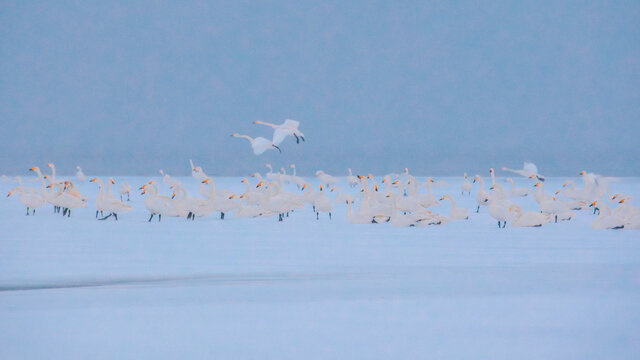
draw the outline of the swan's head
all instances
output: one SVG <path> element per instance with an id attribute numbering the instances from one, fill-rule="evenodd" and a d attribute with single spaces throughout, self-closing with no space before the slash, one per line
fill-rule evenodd
<path id="1" fill-rule="evenodd" d="M 465 180 L 467 178 L 467 174 L 465 171 L 464 176 Z"/>
<path id="2" fill-rule="evenodd" d="M 32 171 L 36 171 L 37 168 L 39 171 L 38 167 L 33 167 L 28 170 Z"/>
<path id="3" fill-rule="evenodd" d="M 407 166 L 405 169 L 405 173 L 408 174 L 408 169 Z"/>
<path id="4" fill-rule="evenodd" d="M 323 185 L 320 185 L 319 187 L 320 191 L 323 191 Z"/>
<path id="5" fill-rule="evenodd" d="M 257 188 L 261 187 L 262 186 L 262 182 L 259 182 L 256 187 Z"/>
<path id="6" fill-rule="evenodd" d="M 397 185 L 399 182 L 400 181 L 396 180 L 391 184 L 393 185 Z"/>
<path id="7" fill-rule="evenodd" d="M 138 189 L 141 190 L 142 190 L 146 188 L 146 184 L 144 184 Z"/>
<path id="8" fill-rule="evenodd" d="M 144 190 L 141 192 L 141 196 L 142 195 L 146 194 L 146 190 Z"/>
<path id="9" fill-rule="evenodd" d="M 491 174 L 494 173 L 494 169 L 492 168 L 490 168 L 489 171 Z"/>
<path id="10" fill-rule="evenodd" d="M 431 178 L 429 178 L 428 181 L 432 183 L 435 181 Z"/>
<path id="11" fill-rule="evenodd" d="M 586 175 L 586 171 L 582 171 L 581 170 L 580 175 Z"/>
<path id="12" fill-rule="evenodd" d="M 512 179 L 510 178 L 506 178 L 505 181 L 506 182 L 512 181 Z"/>
<path id="13" fill-rule="evenodd" d="M 376 185 L 375 184 L 374 188 L 377 193 L 378 190 L 378 186 Z"/>
<path id="14" fill-rule="evenodd" d="M 533 186 L 535 187 L 539 187 L 540 185 L 540 183 L 538 182 Z"/>
<path id="15" fill-rule="evenodd" d="M 563 185 L 563 187 L 566 187 L 568 183 L 569 182 L 564 182 Z"/>
<path id="16" fill-rule="evenodd" d="M 335 190 L 335 186 L 331 188 L 331 192 L 334 192 Z"/>
<path id="17" fill-rule="evenodd" d="M 492 190 L 495 189 L 495 185 L 493 185 L 488 189 Z"/>
<path id="18" fill-rule="evenodd" d="M 235 133 L 230 136 L 232 137 L 237 137 L 238 135 L 239 134 Z"/>
<path id="19" fill-rule="evenodd" d="M 440 201 L 445 200 L 445 196 L 443 196 L 439 199 Z"/>
<path id="20" fill-rule="evenodd" d="M 50 185 L 46 186 L 46 188 L 51 188 L 52 186 L 52 184 L 48 184 Z"/>
<path id="21" fill-rule="evenodd" d="M 535 176 L 535 174 L 533 174 L 528 177 L 529 179 L 533 179 Z"/>
<path id="22" fill-rule="evenodd" d="M 175 186 L 175 184 L 174 184 L 170 186 L 170 189 L 173 189 Z"/>
<path id="23" fill-rule="evenodd" d="M 476 175 L 473 180 L 473 184 L 474 183 L 478 181 L 478 176 Z"/>
<path id="24" fill-rule="evenodd" d="M 504 170 L 508 169 L 505 167 L 501 167 L 500 169 L 504 171 Z"/>
<path id="25" fill-rule="evenodd" d="M 53 166 L 54 168 L 54 164 L 52 163 L 48 163 L 47 166 L 52 168 Z"/>
<path id="26" fill-rule="evenodd" d="M 597 202 L 598 201 L 594 201 L 588 206 L 591 207 L 596 206 Z"/>
<path id="27" fill-rule="evenodd" d="M 12 194 L 12 192 L 9 192 L 7 196 L 8 197 L 10 197 Z"/>
<path id="28" fill-rule="evenodd" d="M 44 175 L 44 179 L 48 179 L 50 177 L 48 175 Z"/>
<path id="29" fill-rule="evenodd" d="M 208 178 L 204 180 L 200 183 L 204 183 L 208 184 L 209 183 L 209 179 Z"/>
<path id="30" fill-rule="evenodd" d="M 235 196 L 235 194 L 232 194 L 229 198 L 229 199 L 233 199 Z"/>
<path id="31" fill-rule="evenodd" d="M 625 199 L 624 198 L 619 201 L 620 204 L 624 203 Z"/>
<path id="32" fill-rule="evenodd" d="M 303 185 L 301 189 L 304 191 L 306 188 L 306 183 L 304 184 Z"/>
<path id="33" fill-rule="evenodd" d="M 114 180 L 111 178 L 110 177 L 110 182 L 111 184 L 115 184 Z"/>
<path id="34" fill-rule="evenodd" d="M 96 178 L 94 178 L 89 181 L 90 182 L 94 182 L 98 179 Z"/>
<path id="35" fill-rule="evenodd" d="M 174 191 L 172 194 L 172 197 L 170 198 L 174 199 L 176 194 L 175 193 Z"/>
<path id="36" fill-rule="evenodd" d="M 240 197 L 242 200 L 245 196 L 245 194 L 241 194 Z"/>
<path id="37" fill-rule="evenodd" d="M 553 201 L 556 201 L 556 197 L 554 195 L 552 198 Z"/>
<path id="38" fill-rule="evenodd" d="M 561 190 L 557 190 L 555 193 L 557 196 L 559 194 Z"/>
<path id="39" fill-rule="evenodd" d="M 247 180 L 243 178 L 241 181 L 241 183 L 247 183 L 248 181 Z"/>

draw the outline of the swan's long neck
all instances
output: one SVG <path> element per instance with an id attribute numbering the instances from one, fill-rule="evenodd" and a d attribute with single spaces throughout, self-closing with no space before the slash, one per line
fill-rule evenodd
<path id="1" fill-rule="evenodd" d="M 455 202 L 453 198 L 452 197 L 447 195 L 446 198 L 450 201 L 451 205 L 451 209 L 453 209 L 457 206 L 455 206 Z"/>
<path id="2" fill-rule="evenodd" d="M 280 126 L 270 123 L 261 121 L 257 121 L 254 123 L 264 125 L 271 127 L 275 129 L 276 129 Z"/>
<path id="3" fill-rule="evenodd" d="M 294 166 L 292 166 L 293 170 L 293 176 L 296 176 L 296 167 Z"/>
<path id="4" fill-rule="evenodd" d="M 52 183 L 55 183 L 56 181 L 56 172 L 55 165 L 51 164 L 51 169 L 52 173 L 51 178 Z"/>
<path id="5" fill-rule="evenodd" d="M 253 144 L 254 139 L 251 137 L 247 135 L 236 135 L 236 137 L 241 138 L 243 138 L 248 140 Z"/>

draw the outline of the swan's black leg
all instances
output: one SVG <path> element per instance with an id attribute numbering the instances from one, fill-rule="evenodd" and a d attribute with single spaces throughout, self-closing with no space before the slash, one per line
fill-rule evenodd
<path id="1" fill-rule="evenodd" d="M 555 222 L 556 224 L 558 220 L 558 216 L 556 215 L 555 215 Z"/>
<path id="2" fill-rule="evenodd" d="M 67 209 L 67 217 L 70 217 L 71 211 L 71 209 Z"/>
<path id="3" fill-rule="evenodd" d="M 130 194 L 131 193 L 127 192 L 127 201 L 130 201 Z"/>
<path id="4" fill-rule="evenodd" d="M 148 220 L 148 222 L 152 222 L 151 221 L 154 215 L 153 212 Z"/>
<path id="5" fill-rule="evenodd" d="M 480 205 L 478 205 L 477 208 L 476 212 L 478 213 L 479 211 Z"/>
<path id="6" fill-rule="evenodd" d="M 319 219 L 319 212 L 316 212 L 317 218 L 318 221 Z"/>
<path id="7" fill-rule="evenodd" d="M 160 223 L 161 220 L 161 214 L 158 214 L 158 219 Z"/>
<path id="8" fill-rule="evenodd" d="M 113 214 L 116 221 L 118 220 L 117 213 L 115 213 Z"/>
<path id="9" fill-rule="evenodd" d="M 282 153 L 281 149 L 277 146 L 273 144 L 272 145 L 273 147 L 277 149 L 280 153 Z"/>
<path id="10" fill-rule="evenodd" d="M 32 214 L 33 215 L 35 215 L 36 209 L 33 209 Z"/>
<path id="11" fill-rule="evenodd" d="M 99 219 L 100 220 L 105 220 L 111 216 L 112 214 L 113 213 L 108 213 L 110 214 L 104 217 Z"/>
<path id="12" fill-rule="evenodd" d="M 223 220 L 224 220 L 224 215 L 225 217 L 224 212 L 221 212 L 221 214 L 220 219 Z"/>
<path id="13" fill-rule="evenodd" d="M 121 201 L 123 201 L 123 196 L 121 193 L 120 196 Z"/>
<path id="14" fill-rule="evenodd" d="M 26 216 L 27 216 L 31 215 L 29 213 L 29 207 L 27 207 L 27 211 Z"/>
<path id="15" fill-rule="evenodd" d="M 499 220 L 498 221 L 498 227 L 501 228 L 501 224 Z"/>
<path id="16" fill-rule="evenodd" d="M 331 221 L 332 216 L 330 211 L 328 214 L 329 214 L 329 218 Z"/>
<path id="17" fill-rule="evenodd" d="M 296 138 L 296 143 L 299 144 L 300 140 L 298 136 L 295 134 L 294 133 L 294 137 Z"/>
<path id="18" fill-rule="evenodd" d="M 305 136 L 301 136 L 301 139 L 304 141 L 306 141 L 304 137 Z"/>

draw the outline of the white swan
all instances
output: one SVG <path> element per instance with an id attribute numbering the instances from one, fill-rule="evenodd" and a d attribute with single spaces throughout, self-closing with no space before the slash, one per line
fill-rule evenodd
<path id="1" fill-rule="evenodd" d="M 82 170 L 80 166 L 76 166 L 77 171 L 76 173 L 76 177 L 79 182 L 84 182 L 86 178 L 85 175 Z"/>
<path id="2" fill-rule="evenodd" d="M 355 176 L 352 173 L 352 172 L 351 168 L 348 168 L 348 174 L 346 178 L 347 183 L 352 187 L 354 187 L 358 185 L 359 183 L 359 179 Z"/>
<path id="3" fill-rule="evenodd" d="M 597 207 L 601 210 L 596 219 L 593 220 L 590 225 L 592 229 L 623 229 L 625 226 L 624 220 L 616 216 L 611 214 L 610 208 L 605 204 L 597 201 L 593 201 L 590 206 Z"/>
<path id="4" fill-rule="evenodd" d="M 319 213 L 324 212 L 328 213 L 329 219 L 331 219 L 332 205 L 331 201 L 324 193 L 324 189 L 323 184 L 319 186 L 320 191 L 318 195 L 315 199 L 313 203 L 316 213 L 316 217 L 318 221 L 319 217 Z"/>
<path id="5" fill-rule="evenodd" d="M 334 199 L 334 203 L 338 204 L 349 203 L 349 202 L 353 203 L 357 200 L 356 199 L 355 197 L 349 194 L 343 194 L 342 195 L 341 190 L 337 185 L 333 187 L 332 186 L 331 192 L 337 191 L 336 192 L 336 196 Z"/>
<path id="6" fill-rule="evenodd" d="M 72 209 L 81 208 L 86 208 L 86 200 L 76 196 L 70 194 L 64 191 L 63 185 L 60 183 L 54 183 L 47 186 L 49 188 L 56 186 L 58 196 L 56 196 L 53 203 L 59 208 L 63 208 L 62 216 L 70 217 Z"/>
<path id="7" fill-rule="evenodd" d="M 461 193 L 463 196 L 466 191 L 470 197 L 471 194 L 471 191 L 473 186 L 468 180 L 467 174 L 465 171 L 464 176 L 464 180 L 461 186 Z"/>
<path id="8" fill-rule="evenodd" d="M 469 218 L 468 209 L 464 208 L 456 207 L 454 199 L 449 195 L 444 195 L 444 196 L 440 198 L 440 201 L 447 199 L 450 201 L 451 205 L 449 216 L 449 220 L 465 220 Z"/>
<path id="9" fill-rule="evenodd" d="M 523 213 L 521 207 L 514 204 L 508 209 L 515 215 L 511 218 L 512 226 L 517 227 L 539 227 L 550 222 L 552 218 L 551 215 L 539 212 L 529 211 Z"/>
<path id="10" fill-rule="evenodd" d="M 499 201 L 495 198 L 486 197 L 485 200 L 488 204 L 488 212 L 492 217 L 498 221 L 498 226 L 504 228 L 506 225 L 507 220 L 509 220 L 509 207 L 505 206 L 504 202 Z M 500 225 L 502 221 L 502 226 Z"/>
<path id="11" fill-rule="evenodd" d="M 141 195 L 148 194 L 144 200 L 144 204 L 150 214 L 149 223 L 153 219 L 154 215 L 158 215 L 158 220 L 160 223 L 162 215 L 169 216 L 178 216 L 178 212 L 173 207 L 170 198 L 158 195 L 158 188 L 156 184 L 151 181 L 148 184 L 152 186 L 143 185 L 140 189 L 144 191 L 142 191 Z"/>
<path id="12" fill-rule="evenodd" d="M 477 208 L 476 212 L 478 213 L 480 208 L 480 206 L 487 206 L 488 204 L 488 199 L 489 195 L 484 189 L 484 182 L 481 176 L 479 175 L 475 175 L 473 182 L 473 183 L 480 182 L 480 187 L 477 192 L 476 197 Z"/>
<path id="13" fill-rule="evenodd" d="M 242 135 L 235 133 L 230 136 L 234 137 L 248 139 L 255 155 L 259 155 L 263 153 L 268 150 L 277 149 L 281 153 L 281 149 L 276 145 L 270 141 L 262 137 L 258 137 L 254 138 L 246 135 Z"/>
<path id="14" fill-rule="evenodd" d="M 106 196 L 104 191 L 104 187 L 101 179 L 97 178 L 94 178 L 89 181 L 92 182 L 97 182 L 99 187 L 99 192 L 98 196 L 96 200 L 96 208 L 105 211 L 109 212 L 109 215 L 99 219 L 101 220 L 105 220 L 113 215 L 116 221 L 118 220 L 118 214 L 132 210 L 132 207 L 119 200 L 112 197 Z M 112 183 L 112 179 L 110 179 L 110 184 Z"/>
<path id="15" fill-rule="evenodd" d="M 159 171 L 162 177 L 162 181 L 165 186 L 170 187 L 173 185 L 181 185 L 180 181 L 177 180 L 173 178 L 168 174 L 166 173 L 161 169 Z"/>
<path id="16" fill-rule="evenodd" d="M 294 184 L 299 188 L 303 186 L 305 182 L 304 178 L 300 177 L 296 175 L 296 168 L 295 164 L 291 164 L 290 167 L 291 168 L 293 169 L 293 173 L 294 174 L 290 175 L 290 181 Z"/>
<path id="17" fill-rule="evenodd" d="M 509 178 L 505 179 L 505 182 L 511 182 L 511 187 L 508 194 L 509 197 L 521 197 L 528 196 L 531 192 L 532 191 L 528 188 L 521 188 L 523 187 L 515 188 L 514 182 L 512 178 Z"/>
<path id="18" fill-rule="evenodd" d="M 25 192 L 22 186 L 17 186 L 10 190 L 7 196 L 8 198 L 14 193 L 19 193 L 19 200 L 27 209 L 26 213 L 27 217 L 29 215 L 29 210 L 32 209 L 32 215 L 36 215 L 35 214 L 36 209 L 41 207 L 45 205 L 46 201 L 39 193 Z"/>
<path id="19" fill-rule="evenodd" d="M 523 165 L 523 169 L 511 169 L 504 167 L 501 168 L 501 170 L 515 173 L 525 177 L 531 177 L 532 175 L 536 177 L 539 181 L 545 181 L 545 177 L 538 173 L 538 170 L 536 165 L 530 162 L 525 161 Z"/>
<path id="20" fill-rule="evenodd" d="M 318 170 L 315 174 L 321 184 L 328 186 L 334 185 L 338 184 L 339 180 L 339 179 L 335 177 L 325 173 L 323 170 Z"/>
<path id="21" fill-rule="evenodd" d="M 296 142 L 299 143 L 301 138 L 305 142 L 304 134 L 298 129 L 299 125 L 299 122 L 291 119 L 286 119 L 282 124 L 278 125 L 261 121 L 254 121 L 254 124 L 259 124 L 271 127 L 275 130 L 273 135 L 272 142 L 275 145 L 280 145 L 284 140 L 288 136 L 293 136 L 296 138 Z"/>
<path id="22" fill-rule="evenodd" d="M 130 194 L 131 188 L 129 184 L 125 181 L 120 187 L 119 190 L 120 200 L 122 201 L 125 194 L 127 195 L 127 201 L 130 201 Z"/>

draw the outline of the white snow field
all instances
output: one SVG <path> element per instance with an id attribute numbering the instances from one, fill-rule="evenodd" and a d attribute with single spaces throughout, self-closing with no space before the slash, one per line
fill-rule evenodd
<path id="1" fill-rule="evenodd" d="M 475 214 L 475 196 L 460 197 L 459 179 L 445 178 L 452 186 L 434 189 L 436 195 L 451 193 L 460 205 L 473 209 L 470 220 L 420 228 L 394 228 L 388 224 L 352 225 L 345 220 L 346 206 L 335 207 L 333 221 L 323 215 L 318 222 L 310 209 L 297 211 L 280 224 L 276 218 L 238 219 L 229 214 L 223 221 L 216 214 L 190 222 L 184 218 L 165 218 L 150 223 L 138 190 L 131 194 L 133 211 L 121 214 L 118 220 L 96 221 L 93 206 L 73 211 L 71 218 L 64 218 L 47 205 L 28 217 L 18 199 L 4 197 L 14 183 L 0 183 L 4 195 L 0 203 L 0 359 L 633 359 L 640 355 L 640 230 L 592 230 L 588 225 L 595 215 L 585 210 L 572 221 L 547 224 L 541 228 L 500 228 L 484 207 Z M 611 191 L 640 196 L 640 180 L 627 178 L 611 184 Z M 244 187 L 239 178 L 216 178 L 216 186 L 243 193 Z M 125 180 L 136 189 L 149 178 L 116 178 L 115 190 Z M 84 195 L 95 198 L 98 185 L 87 183 L 77 184 Z M 179 178 L 193 196 L 198 196 L 194 178 Z M 545 183 L 546 192 L 558 189 L 561 179 L 549 178 Z M 533 199 L 518 199 L 525 209 L 535 209 Z M 433 211 L 448 214 L 448 201 Z M 517 186 L 530 186 L 528 179 L 516 179 Z"/>

